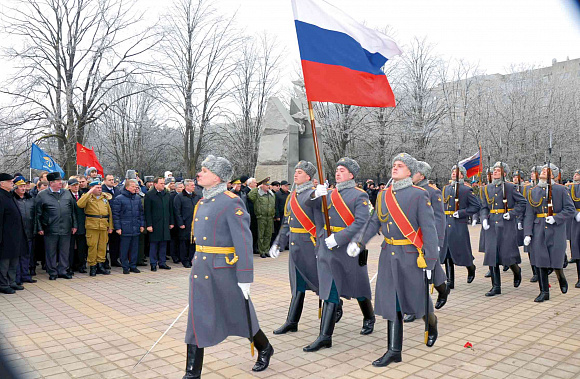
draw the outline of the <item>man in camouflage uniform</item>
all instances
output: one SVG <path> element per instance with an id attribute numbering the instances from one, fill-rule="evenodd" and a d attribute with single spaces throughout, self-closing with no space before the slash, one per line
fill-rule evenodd
<path id="1" fill-rule="evenodd" d="M 261 258 L 267 258 L 273 233 L 275 210 L 275 194 L 270 190 L 269 177 L 259 182 L 257 187 L 251 190 L 248 194 L 248 198 L 253 204 L 258 226 L 258 248 Z"/>
<path id="2" fill-rule="evenodd" d="M 537 268 L 540 290 L 540 294 L 535 298 L 534 302 L 542 302 L 549 299 L 548 269 L 553 268 L 556 274 L 562 294 L 568 291 L 568 284 L 564 275 L 563 269 L 566 246 L 566 223 L 568 219 L 574 217 L 576 213 L 573 201 L 565 186 L 555 183 L 554 179 L 558 174 L 558 167 L 550 163 L 550 177 L 548 173 L 548 165 L 543 165 L 538 184 L 527 193 L 528 201 L 524 223 L 524 245 L 529 246 L 531 263 Z M 551 188 L 551 204 L 549 197 Z"/>
<path id="3" fill-rule="evenodd" d="M 518 265 L 521 261 L 517 240 L 517 221 L 519 217 L 524 215 L 526 201 L 517 189 L 517 185 L 504 181 L 509 171 L 509 166 L 503 162 L 497 162 L 494 166 L 493 181 L 484 187 L 481 215 L 485 241 L 485 251 L 484 264 L 491 267 L 492 275 L 492 288 L 484 295 L 489 296 L 501 295 L 501 281 L 499 265 L 511 268 L 514 275 L 514 287 L 519 287 L 521 280 L 521 269 Z"/>
<path id="4" fill-rule="evenodd" d="M 417 170 L 417 160 L 405 153 L 400 153 L 393 159 L 392 176 L 393 182 L 392 186 L 380 192 L 377 199 L 376 210 L 362 239 L 363 247 L 380 229 L 384 237 L 379 263 L 375 294 L 375 312 L 388 320 L 388 350 L 383 356 L 372 363 L 375 367 L 382 367 L 394 362 L 402 362 L 403 322 L 403 313 L 415 315 L 419 317 L 428 317 L 428 327 L 427 347 L 433 346 L 437 338 L 437 319 L 433 312 L 433 306 L 428 291 L 428 284 L 424 277 L 431 278 L 433 269 L 437 263 L 437 254 L 438 239 L 434 215 L 429 193 L 421 187 L 413 186 L 412 177 Z M 355 242 L 348 244 L 347 253 L 351 256 L 355 257 L 360 253 L 362 246 Z M 427 296 L 428 306 L 425 310 L 425 296 Z"/>
<path id="5" fill-rule="evenodd" d="M 202 169 L 197 175 L 198 184 L 203 187 L 203 198 L 196 204 L 191 232 L 196 245 L 196 252 L 190 274 L 188 322 L 185 339 L 187 346 L 186 374 L 183 379 L 196 379 L 201 377 L 203 362 L 204 348 L 216 345 L 230 336 L 252 337 L 258 352 L 257 362 L 251 370 L 262 371 L 267 368 L 274 350 L 266 336 L 260 329 L 254 307 L 250 299 L 250 285 L 253 281 L 253 253 L 251 233 L 249 228 L 250 218 L 245 206 L 239 197 L 227 190 L 227 183 L 231 178 L 233 170 L 229 161 L 224 158 L 210 155 L 202 163 Z"/>
<path id="6" fill-rule="evenodd" d="M 294 181 L 295 187 L 288 197 L 286 203 L 283 223 L 276 239 L 270 250 L 271 258 L 277 258 L 280 253 L 280 247 L 286 246 L 289 240 L 289 274 L 292 297 L 286 322 L 279 328 L 275 330 L 273 334 L 284 334 L 288 332 L 296 332 L 303 308 L 304 299 L 306 290 L 310 290 L 318 294 L 319 288 L 316 249 L 317 238 L 323 238 L 324 230 L 315 226 L 324 224 L 322 212 L 318 212 L 312 207 L 306 206 L 306 202 L 313 201 L 311 196 L 315 189 L 312 180 L 317 171 L 312 162 L 300 161 L 295 167 Z"/>

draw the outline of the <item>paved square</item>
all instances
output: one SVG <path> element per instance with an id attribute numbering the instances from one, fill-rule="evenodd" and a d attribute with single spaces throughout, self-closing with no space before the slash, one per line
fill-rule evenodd
<path id="1" fill-rule="evenodd" d="M 490 280 L 483 277 L 488 268 L 482 267 L 483 253 L 475 253 L 477 269 L 475 282 L 467 285 L 465 268 L 456 268 L 456 284 L 445 307 L 436 312 L 439 319 L 439 337 L 433 349 L 423 345 L 423 324 L 420 320 L 404 326 L 403 362 L 384 368 L 374 368 L 370 363 L 386 351 L 386 321 L 378 320 L 373 335 L 359 336 L 363 319 L 356 300 L 345 301 L 343 320 L 336 326 L 332 348 L 313 353 L 303 353 L 302 348 L 318 336 L 317 299 L 311 292 L 307 294 L 299 332 L 276 337 L 271 332 L 284 322 L 290 297 L 288 278 L 288 253 L 284 252 L 278 260 L 255 258 L 255 281 L 252 287 L 252 296 L 261 326 L 275 348 L 270 368 L 258 375 L 251 372 L 254 359 L 250 355 L 249 343 L 244 338 L 230 338 L 217 346 L 206 349 L 203 378 L 428 378 L 580 378 L 580 289 L 573 288 L 577 278 L 574 264 L 565 270 L 571 290 L 565 295 L 560 293 L 555 275 L 551 275 L 551 300 L 539 305 L 532 301 L 539 292 L 537 283 L 530 283 L 531 272 L 527 256 L 523 254 L 523 280 L 520 288 L 514 289 L 512 272 L 502 273 L 502 295 L 490 298 L 484 296 L 491 286 Z M 185 362 L 185 317 L 181 318 L 147 358 L 134 370 L 134 365 L 187 304 L 189 270 L 173 264 L 172 271 L 150 272 L 146 266 L 141 274 L 122 275 L 121 269 L 115 268 L 110 276 L 91 278 L 86 274 L 76 274 L 73 280 L 48 281 L 48 276 L 40 269 L 37 284 L 29 284 L 15 296 L 0 295 L 0 349 L 16 365 L 23 378 L 182 378 Z M 376 274 L 380 241 L 379 236 L 370 243 L 369 276 Z M 480 226 L 470 228 L 473 248 L 477 249 Z M 469 341 L 474 347 L 464 348 Z"/>

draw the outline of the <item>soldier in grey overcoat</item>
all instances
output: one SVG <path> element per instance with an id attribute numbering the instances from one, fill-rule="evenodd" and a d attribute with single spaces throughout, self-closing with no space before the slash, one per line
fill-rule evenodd
<path id="1" fill-rule="evenodd" d="M 549 299 L 548 269 L 553 268 L 556 274 L 562 293 L 567 293 L 568 285 L 564 275 L 563 268 L 566 246 L 566 221 L 575 216 L 576 211 L 571 197 L 565 186 L 555 183 L 554 179 L 558 174 L 558 167 L 550 163 L 551 173 L 551 186 L 549 184 L 547 171 L 548 165 L 543 165 L 538 184 L 528 192 L 524 228 L 525 237 L 524 244 L 529 246 L 531 263 L 537 268 L 541 294 L 533 301 L 542 302 Z M 549 191 L 551 187 L 553 215 L 549 215 Z"/>
<path id="2" fill-rule="evenodd" d="M 483 193 L 482 209 L 480 213 L 482 220 L 482 229 L 484 230 L 485 248 L 484 264 L 491 267 L 492 275 L 492 289 L 484 295 L 489 296 L 501 295 L 501 278 L 499 265 L 510 267 L 514 275 L 514 287 L 519 287 L 521 280 L 521 269 L 518 265 L 521 261 L 517 240 L 517 222 L 520 216 L 524 216 L 526 201 L 515 184 L 506 181 L 506 177 L 509 172 L 509 166 L 504 162 L 496 162 L 492 175 L 493 181 L 482 189 Z M 508 211 L 504 211 L 506 202 Z"/>
<path id="3" fill-rule="evenodd" d="M 533 166 L 531 169 L 530 182 L 526 184 L 524 184 L 522 194 L 527 202 L 528 193 L 533 187 L 537 185 L 538 181 L 537 176 L 537 166 Z M 538 271 L 532 263 L 531 258 L 529 259 L 532 270 L 532 276 L 529 281 L 533 283 L 538 282 Z M 524 244 L 523 248 L 524 252 L 528 253 L 529 258 L 529 247 Z M 521 221 L 522 225 L 524 224 L 525 214 Z M 522 243 L 523 245 L 523 240 Z M 524 233 L 525 234 L 525 230 Z"/>
<path id="4" fill-rule="evenodd" d="M 517 238 L 517 242 L 518 246 L 523 246 L 524 233 L 523 228 L 523 222 L 525 214 L 525 206 L 524 208 L 524 212 L 518 216 L 515 223 Z M 520 170 L 514 171 L 512 183 L 515 185 L 516 192 L 517 190 L 523 197 L 525 186 L 523 182 L 523 174 Z M 521 183 L 520 181 L 521 178 Z"/>
<path id="5" fill-rule="evenodd" d="M 313 235 L 300 222 L 291 207 L 292 198 L 294 195 L 299 206 L 314 226 L 324 224 L 322 212 L 316 212 L 315 208 L 306 206 L 306 202 L 313 201 L 311 196 L 315 189 L 312 180 L 317 171 L 312 162 L 300 161 L 295 167 L 294 181 L 295 189 L 291 192 L 286 201 L 284 219 L 278 235 L 270 249 L 269 253 L 272 258 L 277 258 L 280 253 L 280 248 L 285 246 L 289 243 L 289 275 L 292 297 L 287 318 L 284 324 L 272 333 L 277 334 L 284 334 L 288 332 L 296 332 L 303 308 L 304 299 L 306 290 L 310 290 L 318 294 L 319 285 L 316 250 L 317 240 L 322 239 L 325 231 L 319 227 L 312 231 Z"/>
<path id="6" fill-rule="evenodd" d="M 455 211 L 456 166 L 451 169 L 451 183 L 443 188 L 442 194 L 446 218 L 445 237 L 443 247 L 440 251 L 440 262 L 444 262 L 447 274 L 448 285 L 452 290 L 454 287 L 454 265 L 467 267 L 468 274 L 467 279 L 467 283 L 471 283 L 475 276 L 476 267 L 473 262 L 474 258 L 472 252 L 468 227 L 469 217 L 480 211 L 480 202 L 477 196 L 473 192 L 471 188 L 464 184 L 464 178 L 466 175 L 466 169 L 460 165 L 459 170 L 458 186 L 459 190 L 458 198 L 459 206 L 458 211 Z"/>
<path id="7" fill-rule="evenodd" d="M 570 240 L 571 258 L 570 263 L 575 262 L 577 271 L 578 279 L 577 283 L 575 284 L 575 288 L 580 288 L 580 169 L 574 171 L 573 182 L 566 186 L 570 192 L 572 200 L 574 204 L 576 212 L 575 217 L 570 220 Z"/>
<path id="8" fill-rule="evenodd" d="M 337 199 L 336 205 L 333 201 L 333 192 L 325 196 L 326 185 L 319 185 L 320 190 L 316 192 L 327 198 L 331 235 L 322 240 L 317 246 L 318 256 L 318 275 L 320 287 L 319 296 L 324 302 L 319 335 L 315 341 L 302 349 L 307 352 L 317 351 L 322 348 L 332 346 L 332 336 L 336 319 L 335 314 L 340 303 L 340 297 L 348 299 L 357 298 L 363 317 L 363 324 L 360 334 L 365 335 L 371 334 L 374 329 L 375 317 L 371 299 L 371 291 L 367 268 L 366 264 L 361 265 L 358 260 L 354 260 L 347 255 L 346 250 L 349 243 L 365 224 L 369 216 L 369 198 L 366 192 L 356 187 L 356 183 L 354 179 L 360 170 L 358 163 L 351 158 L 343 157 L 338 160 L 335 173 L 336 187 L 333 191 L 338 191 L 338 195 L 343 200 Z M 322 213 L 322 196 L 306 202 L 307 207 L 315 207 L 317 213 Z M 316 228 L 326 230 L 324 222 Z M 352 221 L 349 225 L 346 221 Z M 349 215 L 353 220 L 348 219 Z"/>
<path id="9" fill-rule="evenodd" d="M 188 322 L 185 339 L 187 346 L 187 358 L 185 379 L 200 378 L 203 361 L 203 348 L 218 344 L 229 336 L 238 336 L 250 338 L 250 328 L 258 354 L 258 359 L 252 370 L 261 372 L 267 368 L 274 351 L 266 336 L 260 329 L 254 307 L 249 298 L 250 285 L 253 281 L 253 251 L 250 227 L 250 217 L 241 199 L 236 195 L 228 191 L 226 184 L 231 178 L 233 170 L 229 161 L 224 158 L 210 155 L 202 163 L 202 169 L 198 174 L 198 184 L 203 187 L 203 198 L 197 203 L 192 226 L 192 234 L 196 243 L 197 250 L 193 260 L 190 277 Z M 252 325 L 248 325 L 247 304 Z"/>
<path id="10" fill-rule="evenodd" d="M 413 185 L 411 177 L 416 171 L 417 160 L 405 153 L 400 153 L 394 157 L 392 171 L 393 185 L 378 194 L 376 211 L 371 218 L 362 240 L 362 245 L 352 241 L 347 248 L 347 253 L 355 258 L 364 246 L 380 229 L 384 237 L 380 255 L 375 294 L 375 313 L 388 320 L 388 350 L 383 356 L 373 362 L 373 366 L 382 367 L 394 362 L 401 362 L 401 356 L 403 336 L 403 313 L 424 317 L 426 313 L 425 302 L 427 295 L 428 307 L 428 333 L 427 346 L 432 347 L 437 338 L 437 319 L 433 312 L 433 306 L 428 292 L 428 283 L 425 283 L 425 275 L 429 278 L 437 262 L 437 252 L 438 240 L 433 209 L 431 205 L 429 193 L 424 189 Z M 393 195 L 407 219 L 415 231 L 422 230 L 423 247 L 421 252 L 404 236 L 389 212 L 386 204 L 385 191 L 392 190 Z M 426 266 L 420 269 L 419 264 Z"/>

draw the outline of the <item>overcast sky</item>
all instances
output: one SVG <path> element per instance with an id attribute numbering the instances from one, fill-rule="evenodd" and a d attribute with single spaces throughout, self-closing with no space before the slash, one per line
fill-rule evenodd
<path id="1" fill-rule="evenodd" d="M 573 4 L 573 0 L 362 0 L 327 0 L 332 4 L 343 10 L 359 21 L 373 27 L 383 27 L 388 24 L 394 29 L 396 42 L 402 47 L 415 36 L 426 37 L 435 47 L 435 52 L 446 58 L 461 58 L 477 64 L 488 74 L 507 72 L 510 65 L 523 63 L 544 66 L 550 65 L 553 58 L 559 60 L 580 58 L 580 14 Z M 286 48 L 288 66 L 296 65 L 299 57 L 290 0 L 215 0 L 215 4 L 220 11 L 229 13 L 237 10 L 238 24 L 250 33 L 265 30 L 276 37 Z M 163 11 L 162 5 L 170 1 L 140 0 L 150 5 L 153 13 Z"/>

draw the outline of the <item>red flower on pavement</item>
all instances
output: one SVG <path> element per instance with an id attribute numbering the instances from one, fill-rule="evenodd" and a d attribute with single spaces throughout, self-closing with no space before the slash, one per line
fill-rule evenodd
<path id="1" fill-rule="evenodd" d="M 466 345 L 465 343 L 464 348 L 472 348 L 473 346 L 470 342 L 466 342 Z"/>

